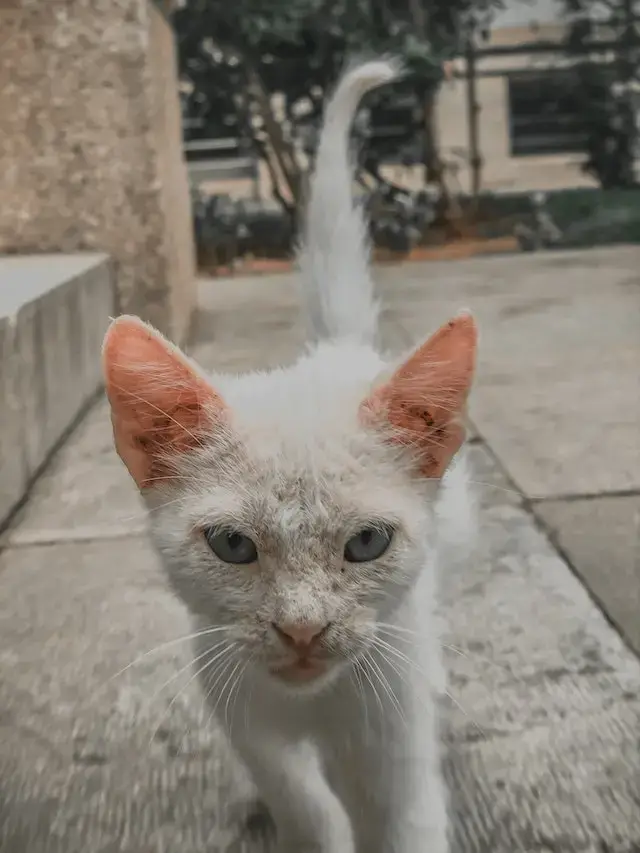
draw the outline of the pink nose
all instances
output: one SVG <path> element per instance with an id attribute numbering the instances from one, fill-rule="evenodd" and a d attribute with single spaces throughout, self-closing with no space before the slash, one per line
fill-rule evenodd
<path id="1" fill-rule="evenodd" d="M 311 647 L 325 632 L 329 624 L 307 623 L 275 623 L 274 621 L 273 626 L 282 641 L 288 646 L 299 649 L 303 649 Z"/>

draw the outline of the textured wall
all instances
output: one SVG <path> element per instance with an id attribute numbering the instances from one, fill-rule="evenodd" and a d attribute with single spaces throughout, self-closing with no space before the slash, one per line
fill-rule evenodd
<path id="1" fill-rule="evenodd" d="M 109 252 L 115 259 L 120 310 L 141 314 L 170 335 L 182 340 L 187 330 L 194 297 L 194 267 L 186 169 L 181 158 L 179 117 L 173 45 L 170 29 L 160 12 L 147 0 L 3 0 L 0 9 L 0 252 L 30 252 L 96 250 Z"/>
<path id="2" fill-rule="evenodd" d="M 160 182 L 160 201 L 163 218 L 167 254 L 168 274 L 171 281 L 194 283 L 194 253 L 190 195 L 182 149 L 182 136 L 180 104 L 176 92 L 176 74 L 173 35 L 162 15 L 155 8 L 151 16 L 149 66 L 151 77 L 156 84 L 150 88 L 152 125 L 154 138 L 158 141 L 157 150 L 159 173 L 163 178 Z M 179 329 L 188 328 L 195 289 L 189 289 L 189 299 L 185 299 L 181 287 L 173 287 L 170 291 L 170 303 L 174 322 Z"/>

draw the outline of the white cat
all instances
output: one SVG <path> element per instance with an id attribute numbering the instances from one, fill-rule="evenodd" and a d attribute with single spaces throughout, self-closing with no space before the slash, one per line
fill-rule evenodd
<path id="1" fill-rule="evenodd" d="M 443 477 L 463 441 L 462 420 L 475 362 L 476 328 L 470 316 L 458 316 L 402 361 L 387 364 L 373 346 L 378 311 L 367 266 L 366 228 L 352 201 L 348 130 L 362 94 L 396 76 L 394 64 L 375 60 L 348 70 L 328 104 L 307 216 L 305 243 L 301 254 L 302 280 L 313 345 L 294 365 L 267 373 L 208 377 L 155 331 L 134 317 L 120 317 L 109 327 L 104 346 L 104 368 L 117 450 L 149 505 L 152 536 L 174 589 L 189 608 L 197 629 L 196 656 L 206 696 L 252 775 L 276 823 L 279 850 L 294 853 L 442 853 L 448 848 L 446 799 L 441 778 L 435 706 L 441 671 L 433 618 L 436 547 L 440 534 L 439 500 L 450 476 Z"/>

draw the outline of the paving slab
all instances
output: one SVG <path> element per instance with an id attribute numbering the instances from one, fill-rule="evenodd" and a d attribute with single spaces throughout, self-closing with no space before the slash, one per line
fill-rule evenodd
<path id="1" fill-rule="evenodd" d="M 456 262 L 420 263 L 375 268 L 383 309 L 383 344 L 394 349 L 416 345 L 459 309 L 471 309 L 479 320 L 481 339 L 477 384 L 470 409 L 475 426 L 497 454 L 519 489 L 533 499 L 640 489 L 640 366 L 640 273 L 637 246 L 482 258 Z M 297 282 L 293 274 L 261 277 L 202 281 L 200 293 L 202 340 L 203 359 L 221 369 L 238 365 L 259 366 L 261 357 L 270 366 L 288 361 L 304 335 L 297 323 Z"/>
<path id="2" fill-rule="evenodd" d="M 617 247 L 579 252 L 563 252 L 481 259 L 452 263 L 406 265 L 399 269 L 385 268 L 378 273 L 390 331 L 403 332 L 407 341 L 425 334 L 459 308 L 472 309 L 480 324 L 481 342 L 476 391 L 469 407 L 475 424 L 523 493 L 535 498 L 586 495 L 640 489 L 640 276 L 637 247 Z"/>
<path id="3" fill-rule="evenodd" d="M 177 851 L 189 853 L 228 849 L 227 844 L 241 836 L 230 806 L 242 796 L 242 776 L 227 756 L 225 744 L 217 728 L 206 726 L 206 715 L 188 670 L 181 670 L 189 661 L 187 643 L 176 643 L 147 658 L 117 679 L 112 677 L 142 653 L 190 633 L 185 612 L 164 585 L 147 542 L 139 538 L 121 541 L 14 548 L 0 556 L 0 849 L 5 853 L 78 853 Z"/>
<path id="4" fill-rule="evenodd" d="M 446 652 L 451 704 L 446 713 L 449 721 L 449 771 L 457 819 L 457 851 L 594 851 L 632 851 L 637 847 L 640 828 L 640 752 L 636 741 L 640 717 L 639 665 L 523 507 L 506 492 L 494 490 L 481 509 L 479 549 L 471 565 L 454 567 L 443 579 L 443 602 L 451 649 Z"/>
<path id="5" fill-rule="evenodd" d="M 379 273 L 386 300 L 384 341 L 407 346 L 465 303 L 475 309 L 486 332 L 475 413 L 481 434 L 491 442 L 471 445 L 473 478 L 480 508 L 480 542 L 472 561 L 450 567 L 443 579 L 443 608 L 450 697 L 444 704 L 445 770 L 450 781 L 455 830 L 453 853 L 631 853 L 640 848 L 640 664 L 544 534 L 520 493 L 559 489 L 550 476 L 561 449 L 524 430 L 517 443 L 502 440 L 494 405 L 499 402 L 512 429 L 526 424 L 524 403 L 511 407 L 530 358 L 541 380 L 554 382 L 526 328 L 536 337 L 545 323 L 513 327 L 499 312 L 521 308 L 534 297 L 552 299 L 558 258 L 518 258 L 388 269 Z M 103 403 L 70 439 L 4 543 L 0 567 L 0 849 L 9 853 L 200 853 L 218 851 L 257 853 L 266 845 L 246 828 L 252 788 L 209 717 L 191 675 L 187 643 L 167 644 L 190 631 L 184 609 L 169 593 L 149 544 L 140 533 L 140 503 L 110 445 L 108 416 Z M 208 368 L 239 370 L 288 362 L 304 336 L 297 322 L 295 283 L 287 278 L 204 282 L 194 352 Z M 614 330 L 589 329 L 614 368 L 629 368 L 630 329 L 622 324 L 627 343 L 616 348 Z M 620 487 L 623 462 L 632 463 L 634 448 L 622 443 L 616 452 L 603 443 L 602 454 L 610 460 L 611 484 Z M 574 300 L 580 288 L 573 270 L 616 265 L 595 252 L 591 263 L 564 255 Z M 605 464 L 600 459 L 580 487 L 602 487 Z M 547 461 L 543 478 L 519 459 L 530 452 Z M 538 504 L 552 519 L 561 517 L 565 501 Z M 571 489 L 579 485 L 575 459 L 565 467 Z M 585 299 L 598 307 L 594 284 L 584 287 Z M 520 331 L 525 353 L 509 357 Z M 567 363 L 578 377 L 578 355 L 567 354 Z M 567 314 L 552 339 L 571 326 Z M 616 513 L 609 508 L 600 526 L 604 529 Z M 140 656 L 145 656 L 119 676 L 110 677 Z M 507 372 L 504 385 L 490 370 Z M 618 300 L 620 281 L 608 294 Z M 578 523 L 567 516 L 566 532 Z M 559 418 L 558 435 L 568 423 Z M 575 346 L 582 331 L 573 329 Z"/>
<path id="6" fill-rule="evenodd" d="M 593 499 L 565 501 L 544 501 L 535 505 L 534 512 L 542 519 L 552 536 L 598 601 L 632 646 L 640 655 L 640 495 L 620 496 L 609 496 Z"/>
<path id="7" fill-rule="evenodd" d="M 60 541 L 88 541 L 101 538 L 114 538 L 139 534 L 147 529 L 143 504 L 124 466 L 115 456 L 108 404 L 103 397 L 76 429 L 71 438 L 61 449 L 56 459 L 56 464 L 46 471 L 33 488 L 28 504 L 22 509 L 16 523 L 6 531 L 0 542 L 6 545 L 50 544 Z"/>
<path id="8" fill-rule="evenodd" d="M 637 246 L 549 253 L 376 268 L 375 274 L 382 299 L 383 344 L 395 350 L 412 347 L 462 307 L 472 310 L 479 320 L 481 336 L 477 382 L 469 410 L 477 433 L 486 441 L 516 490 L 531 500 L 640 493 L 640 278 Z M 212 363 L 239 358 L 248 366 L 257 366 L 257 352 L 268 352 L 273 364 L 286 359 L 289 344 L 303 337 L 296 323 L 296 279 L 291 275 L 238 281 L 202 282 L 201 300 L 205 317 L 218 318 L 218 336 L 204 354 Z M 608 567 L 608 583 L 594 567 L 585 524 L 571 514 L 562 538 L 577 542 L 570 555 L 577 572 L 628 636 L 637 636 L 637 621 L 632 602 L 637 601 L 638 577 L 616 560 L 603 555 L 631 551 L 635 530 L 631 517 L 624 512 L 615 524 L 600 526 L 602 563 Z M 294 331 L 291 337 L 272 334 L 278 322 L 290 323 Z"/>
<path id="9" fill-rule="evenodd" d="M 257 853 L 266 846 L 249 832 L 245 819 L 254 793 L 203 705 L 189 667 L 189 644 L 173 641 L 190 633 L 186 613 L 167 588 L 152 551 L 143 536 L 119 539 L 8 547 L 0 558 L 0 849 L 9 853 L 138 853 L 228 851 Z M 442 581 L 450 700 L 444 703 L 445 768 L 452 787 L 456 835 L 453 853 L 508 853 L 543 850 L 627 853 L 640 843 L 640 757 L 636 746 L 640 715 L 640 666 L 532 521 L 482 444 L 471 450 L 481 514 L 481 543 L 471 564 L 453 566 Z"/>
<path id="10" fill-rule="evenodd" d="M 296 357 L 304 343 L 304 331 L 300 323 L 300 315 L 295 275 L 286 275 L 224 279 L 205 279 L 200 282 L 198 308 L 194 323 L 193 355 L 204 365 L 211 369 L 236 373 L 254 369 L 271 369 L 290 362 Z"/>

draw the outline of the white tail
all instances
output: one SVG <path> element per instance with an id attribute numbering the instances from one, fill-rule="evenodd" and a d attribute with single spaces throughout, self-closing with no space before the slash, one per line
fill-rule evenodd
<path id="1" fill-rule="evenodd" d="M 373 343 L 377 329 L 378 308 L 369 271 L 369 249 L 366 223 L 360 210 L 356 208 L 352 194 L 353 168 L 350 153 L 350 129 L 360 101 L 367 92 L 397 78 L 402 70 L 393 60 L 375 60 L 352 66 L 345 71 L 326 107 L 306 216 L 303 244 L 299 253 L 303 295 L 311 339 L 334 338 L 354 338 L 359 341 Z"/>

